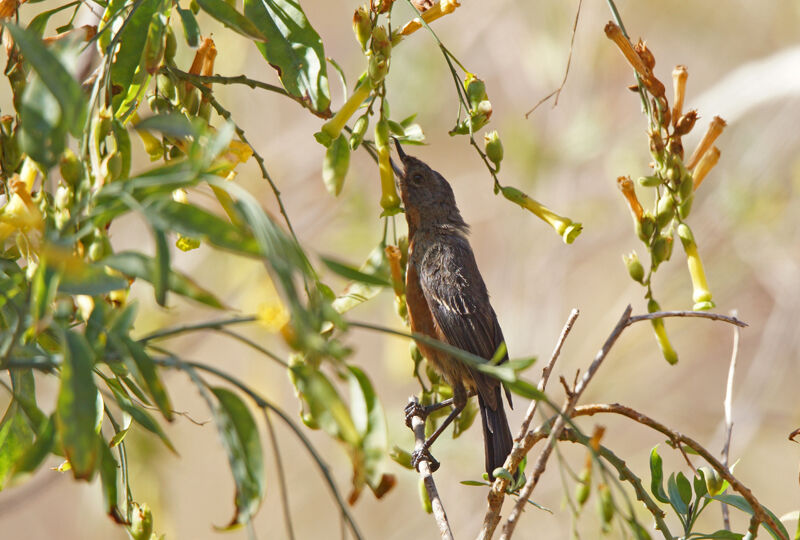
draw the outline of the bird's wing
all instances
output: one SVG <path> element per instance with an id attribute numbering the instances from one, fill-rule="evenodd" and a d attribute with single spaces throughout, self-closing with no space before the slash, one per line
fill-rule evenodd
<path id="1" fill-rule="evenodd" d="M 449 344 L 488 360 L 492 359 L 504 339 L 495 313 L 490 304 L 488 294 L 469 245 L 464 241 L 432 248 L 423 259 L 419 273 L 420 285 L 436 324 Z M 496 395 L 499 381 L 474 369 L 469 368 L 480 394 L 494 409 L 498 406 Z M 500 362 L 508 360 L 507 353 Z"/>

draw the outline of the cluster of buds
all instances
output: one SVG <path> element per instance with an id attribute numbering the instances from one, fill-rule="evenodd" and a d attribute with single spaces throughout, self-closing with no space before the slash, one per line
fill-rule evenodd
<path id="1" fill-rule="evenodd" d="M 458 123 L 449 133 L 450 135 L 475 133 L 489 122 L 492 114 L 492 105 L 488 98 L 484 81 L 478 78 L 469 72 L 464 79 L 464 87 L 467 98 L 468 107 L 467 116 Z"/>
<path id="2" fill-rule="evenodd" d="M 688 72 L 685 66 L 678 65 L 673 71 L 673 106 L 669 106 L 664 84 L 654 75 L 655 57 L 643 41 L 633 45 L 616 24 L 609 22 L 605 28 L 605 35 L 615 43 L 637 75 L 637 85 L 630 88 L 640 92 L 649 118 L 648 134 L 653 173 L 639 178 L 637 182 L 642 188 L 652 188 L 655 192 L 655 204 L 652 211 L 645 210 L 638 199 L 634 182 L 628 177 L 618 177 L 618 185 L 629 207 L 637 234 L 651 254 L 650 271 L 646 274 L 636 252 L 622 258 L 632 278 L 646 287 L 651 311 L 658 307 L 650 287 L 650 277 L 660 264 L 671 257 L 676 232 L 685 251 L 693 287 L 693 310 L 706 310 L 714 307 L 702 264 L 692 232 L 685 222 L 690 213 L 695 191 L 719 159 L 720 150 L 713 144 L 726 125 L 724 120 L 715 116 L 702 139 L 688 160 L 684 160 L 683 137 L 692 131 L 699 117 L 696 110 L 683 111 Z M 662 321 L 654 320 L 653 325 L 664 356 L 673 364 L 678 357 L 668 342 Z"/>

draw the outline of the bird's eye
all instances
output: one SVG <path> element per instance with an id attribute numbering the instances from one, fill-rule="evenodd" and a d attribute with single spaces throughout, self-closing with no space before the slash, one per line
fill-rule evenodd
<path id="1" fill-rule="evenodd" d="M 423 179 L 423 175 L 420 173 L 414 173 L 412 176 L 412 182 L 416 184 L 418 184 L 422 183 Z"/>

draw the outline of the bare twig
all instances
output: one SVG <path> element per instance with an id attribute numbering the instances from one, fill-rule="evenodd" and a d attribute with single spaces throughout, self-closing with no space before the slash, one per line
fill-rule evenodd
<path id="1" fill-rule="evenodd" d="M 740 329 L 735 327 L 733 337 L 733 344 L 729 369 L 726 387 L 726 393 L 724 401 L 724 409 L 726 429 L 724 446 L 721 453 L 722 457 L 722 463 L 727 467 L 729 463 L 729 452 L 733 426 L 732 415 L 732 402 L 733 384 L 738 354 L 740 335 Z M 722 505 L 722 512 L 724 528 L 730 531 L 730 522 L 728 505 Z M 730 313 L 734 318 L 737 314 L 735 310 Z"/>
<path id="2" fill-rule="evenodd" d="M 670 317 L 694 317 L 726 322 L 743 328 L 749 325 L 735 317 L 727 316 L 715 313 L 700 311 L 661 311 L 630 317 L 627 326 L 643 320 L 647 320 Z"/>
<path id="3" fill-rule="evenodd" d="M 425 486 L 435 519 L 439 528 L 442 540 L 453 540 L 453 535 L 440 497 L 433 478 L 431 467 L 429 462 L 423 459 L 417 467 L 420 476 Z M 415 439 L 415 451 L 423 451 L 425 439 L 425 419 L 420 415 L 414 415 L 411 419 L 411 427 L 414 433 Z M 417 402 L 416 397 L 412 397 L 409 402 Z"/>
<path id="4" fill-rule="evenodd" d="M 574 391 L 565 402 L 548 438 L 547 444 L 539 456 L 533 468 L 531 478 L 526 484 L 521 493 L 519 498 L 503 528 L 501 540 L 507 540 L 512 535 L 524 508 L 525 503 L 530 496 L 544 470 L 556 440 L 566 427 L 566 419 L 570 417 L 579 398 L 594 375 L 623 331 L 631 322 L 630 316 L 632 309 L 629 304 L 623 313 L 614 329 L 579 382 Z"/>
<path id="5" fill-rule="evenodd" d="M 283 513 L 287 536 L 288 540 L 295 540 L 289 503 L 288 498 L 288 488 L 286 482 L 280 450 L 275 432 L 274 427 L 269 415 L 269 409 L 262 409 L 269 438 L 274 454 Z"/>
<path id="6" fill-rule="evenodd" d="M 495 529 L 500 518 L 500 512 L 507 487 L 509 483 L 508 479 L 503 477 L 497 477 L 494 482 L 488 496 L 488 507 L 483 524 L 480 538 L 485 538 L 484 533 Z M 530 404 L 515 440 L 515 444 L 503 467 L 513 473 L 527 452 L 521 444 L 527 434 L 538 407 L 539 401 L 534 399 Z M 542 376 L 537 386 L 538 390 L 544 391 L 550 375 L 564 343 L 579 315 L 579 310 L 572 309 L 558 339 L 550 359 L 542 371 Z"/>
<path id="7" fill-rule="evenodd" d="M 561 83 L 558 88 L 540 100 L 527 112 L 524 114 L 526 119 L 542 104 L 554 96 L 555 96 L 553 107 L 557 106 L 561 91 L 562 91 L 566 83 L 570 68 L 578 22 L 583 0 L 579 0 L 572 31 L 570 46 L 564 76 Z"/>

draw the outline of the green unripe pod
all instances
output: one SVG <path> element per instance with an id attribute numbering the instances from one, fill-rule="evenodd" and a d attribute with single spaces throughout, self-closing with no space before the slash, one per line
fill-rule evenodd
<path id="1" fill-rule="evenodd" d="M 604 484 L 600 484 L 597 488 L 599 499 L 599 508 L 603 524 L 606 525 L 610 524 L 613 518 L 615 511 L 613 500 L 609 488 Z"/>
<path id="2" fill-rule="evenodd" d="M 576 487 L 575 497 L 578 504 L 581 508 L 585 504 L 589 497 L 591 492 L 591 471 L 588 467 L 583 469 L 580 475 L 579 482 Z"/>
<path id="3" fill-rule="evenodd" d="M 488 98 L 484 81 L 471 74 L 468 74 L 464 83 L 469 105 L 472 111 L 476 111 L 482 101 L 488 100 Z"/>
<path id="4" fill-rule="evenodd" d="M 385 118 L 381 118 L 376 125 L 374 133 L 376 146 L 380 148 L 389 146 L 389 129 L 388 122 Z"/>
<path id="5" fill-rule="evenodd" d="M 675 214 L 673 197 L 668 193 L 664 193 L 658 202 L 656 218 L 655 219 L 656 226 L 659 230 L 664 228 L 671 222 Z"/>
<path id="6" fill-rule="evenodd" d="M 660 177 L 656 175 L 652 175 L 650 176 L 644 176 L 637 179 L 637 181 L 641 186 L 646 187 L 655 187 L 661 185 L 662 181 Z"/>
<path id="7" fill-rule="evenodd" d="M 647 242 L 651 237 L 655 229 L 655 221 L 653 216 L 645 212 L 642 216 L 641 220 L 636 222 L 636 231 L 638 236 L 642 241 Z"/>
<path id="8" fill-rule="evenodd" d="M 643 266 L 638 257 L 637 253 L 634 251 L 627 255 L 623 255 L 623 261 L 632 279 L 642 284 L 645 273 Z"/>
<path id="9" fill-rule="evenodd" d="M 64 153 L 60 162 L 60 172 L 63 179 L 70 187 L 75 188 L 83 176 L 84 172 L 83 166 L 76 154 L 71 149 L 67 149 Z"/>
<path id="10" fill-rule="evenodd" d="M 364 114 L 356 120 L 349 140 L 350 148 L 353 150 L 357 149 L 361 143 L 368 127 L 369 121 L 368 114 Z"/>
<path id="11" fill-rule="evenodd" d="M 678 210 L 678 214 L 681 219 L 686 219 L 690 214 L 693 202 L 693 194 L 687 198 L 682 201 L 679 205 Z"/>

